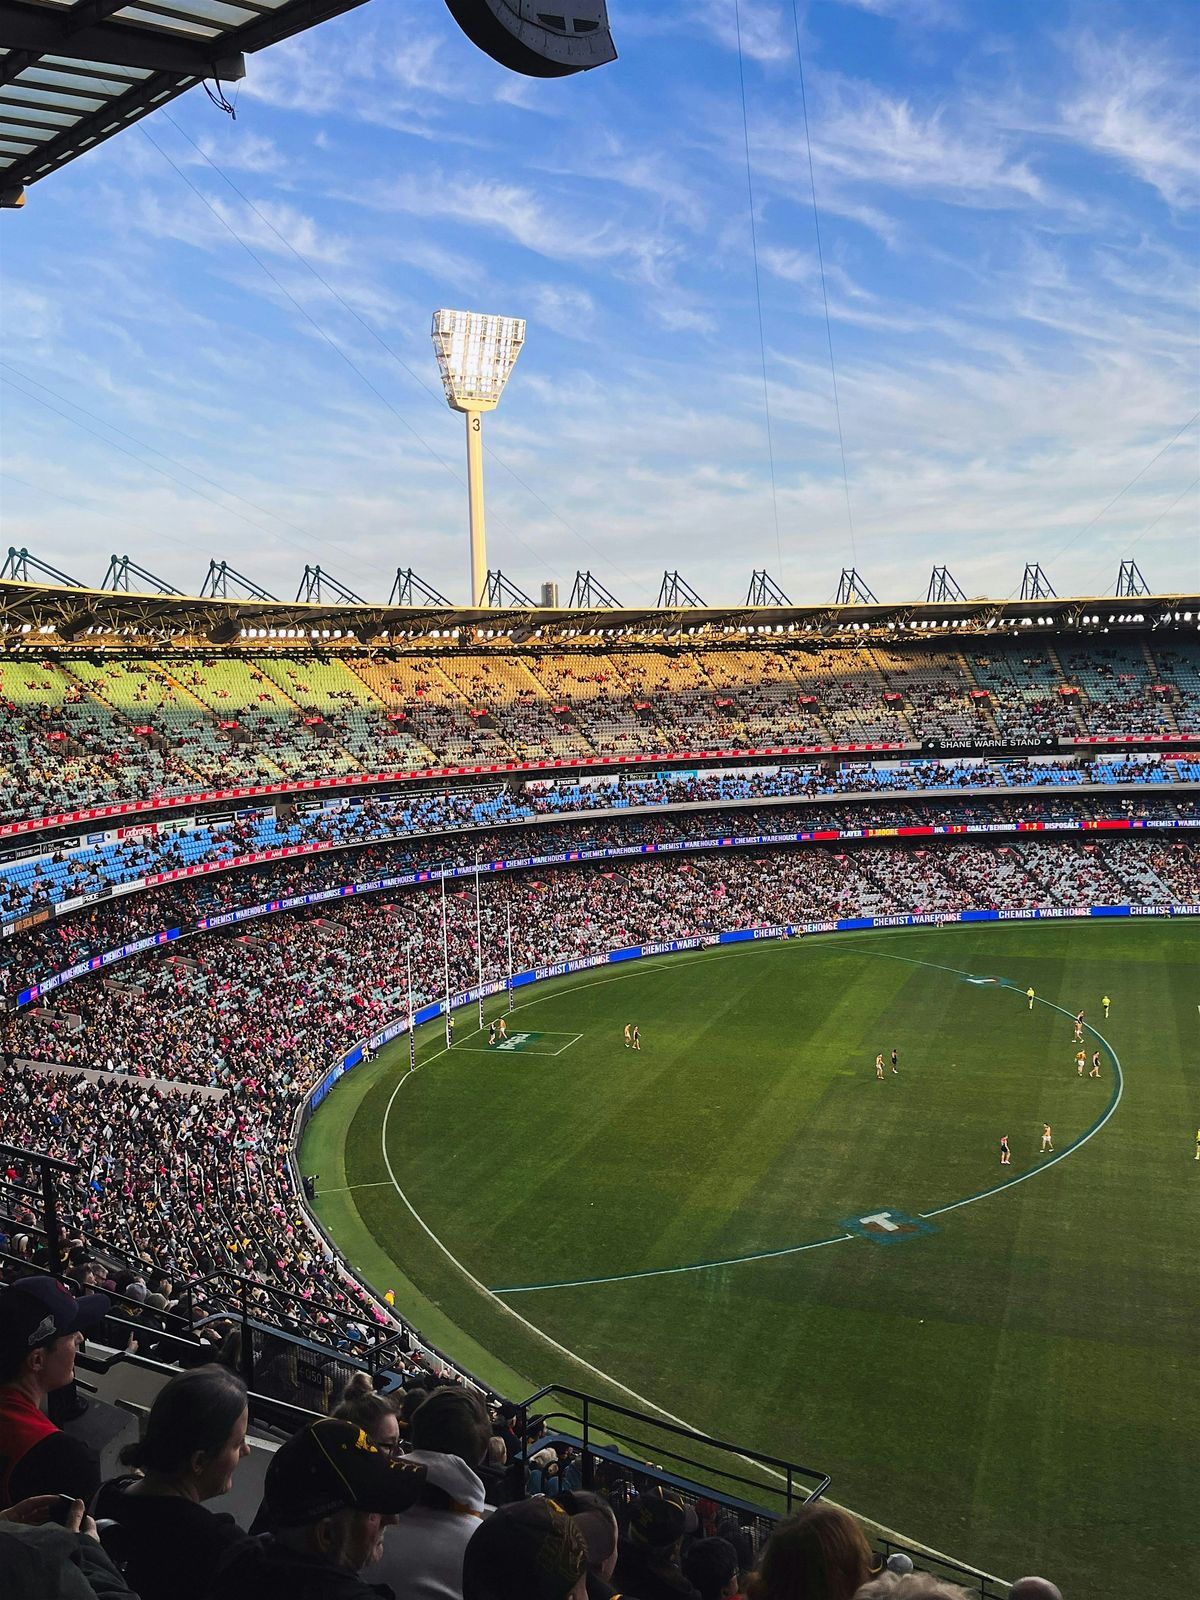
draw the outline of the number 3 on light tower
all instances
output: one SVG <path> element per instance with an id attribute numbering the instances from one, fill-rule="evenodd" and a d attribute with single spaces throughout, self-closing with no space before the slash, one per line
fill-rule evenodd
<path id="1" fill-rule="evenodd" d="M 476 414 L 471 417 L 471 430 L 477 433 L 481 431 L 481 420 L 478 414 Z"/>

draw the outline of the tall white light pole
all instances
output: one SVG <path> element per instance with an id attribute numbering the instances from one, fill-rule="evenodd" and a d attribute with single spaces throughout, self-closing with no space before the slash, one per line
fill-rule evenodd
<path id="1" fill-rule="evenodd" d="M 471 565 L 471 606 L 481 607 L 487 603 L 487 570 L 481 413 L 495 409 L 525 340 L 525 319 L 463 311 L 439 310 L 434 313 L 431 333 L 448 404 L 466 415 Z"/>

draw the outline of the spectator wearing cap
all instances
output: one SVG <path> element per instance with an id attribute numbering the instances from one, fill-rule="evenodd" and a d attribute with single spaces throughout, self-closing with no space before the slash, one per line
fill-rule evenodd
<path id="1" fill-rule="evenodd" d="M 478 1525 L 466 1548 L 463 1565 L 462 1588 L 463 1600 L 586 1600 L 588 1549 L 585 1537 L 573 1518 L 554 1501 L 538 1497 L 501 1507 Z"/>
<path id="2" fill-rule="evenodd" d="M 99 1460 L 92 1448 L 58 1429 L 43 1412 L 48 1394 L 74 1382 L 75 1358 L 85 1330 L 97 1326 L 110 1311 L 106 1295 L 73 1296 L 65 1286 L 48 1277 L 22 1278 L 0 1292 L 0 1504 L 8 1505 L 39 1494 L 65 1494 L 89 1502 L 100 1482 Z"/>
<path id="3" fill-rule="evenodd" d="M 714 1536 L 694 1541 L 683 1554 L 682 1571 L 699 1593 L 702 1600 L 734 1600 L 738 1593 L 739 1573 L 739 1558 L 734 1546 L 725 1539 Z"/>
<path id="4" fill-rule="evenodd" d="M 738 1522 L 737 1518 L 731 1514 L 726 1514 L 717 1518 L 713 1535 L 723 1539 L 733 1546 L 738 1559 L 739 1572 L 748 1575 L 755 1567 L 755 1542 L 750 1532 Z"/>
<path id="5" fill-rule="evenodd" d="M 792 1596 L 803 1595 L 806 1600 L 851 1600 L 871 1576 L 872 1552 L 860 1525 L 852 1515 L 823 1501 L 809 1504 L 776 1527 L 767 1544 L 756 1572 L 748 1579 L 746 1591 L 749 1600 L 792 1600 Z"/>
<path id="6" fill-rule="evenodd" d="M 208 1365 L 175 1376 L 160 1390 L 151 1408 L 143 1437 L 121 1453 L 122 1462 L 140 1469 L 142 1475 L 117 1478 L 101 1485 L 94 1515 L 117 1524 L 104 1535 L 104 1545 L 118 1561 L 142 1600 L 201 1600 L 222 1560 L 248 1537 L 230 1515 L 209 1511 L 203 1503 L 229 1492 L 237 1466 L 250 1451 L 246 1441 L 248 1414 L 245 1384 L 222 1366 Z"/>
<path id="7" fill-rule="evenodd" d="M 657 1486 L 638 1495 L 632 1504 L 626 1537 L 621 1540 L 614 1579 L 617 1589 L 636 1596 L 638 1600 L 698 1600 L 697 1591 L 681 1570 L 680 1553 L 683 1536 L 694 1534 L 698 1527 L 697 1513 L 678 1493 L 666 1486 Z"/>
<path id="8" fill-rule="evenodd" d="M 559 1493 L 553 1498 L 573 1519 L 585 1538 L 588 1551 L 588 1569 L 586 1579 L 587 1600 L 613 1600 L 618 1595 L 611 1581 L 616 1565 L 619 1545 L 617 1520 L 611 1507 L 601 1495 L 588 1490 L 574 1489 Z"/>
<path id="9" fill-rule="evenodd" d="M 491 1421 L 482 1399 L 473 1391 L 463 1387 L 445 1386 L 434 1389 L 410 1415 L 409 1436 L 412 1448 L 406 1458 L 425 1467 L 426 1478 L 418 1503 L 404 1519 L 388 1530 L 377 1577 L 406 1600 L 462 1600 L 464 1551 L 483 1518 L 491 1513 L 478 1470 L 486 1457 L 491 1437 Z"/>
<path id="10" fill-rule="evenodd" d="M 380 1556 L 384 1530 L 416 1503 L 425 1480 L 425 1467 L 376 1451 L 360 1428 L 341 1419 L 325 1418 L 308 1425 L 286 1441 L 273 1458 L 265 1478 L 263 1512 L 273 1532 L 246 1540 L 224 1561 L 207 1591 L 206 1600 L 381 1600 L 394 1600 L 391 1588 L 369 1583 L 359 1574 Z"/>

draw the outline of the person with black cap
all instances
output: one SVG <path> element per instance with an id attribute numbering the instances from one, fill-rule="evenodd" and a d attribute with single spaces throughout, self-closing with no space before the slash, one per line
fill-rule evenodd
<path id="1" fill-rule="evenodd" d="M 618 1556 L 618 1524 L 611 1506 L 600 1494 L 581 1489 L 558 1492 L 553 1498 L 573 1519 L 584 1536 L 588 1551 L 588 1570 L 586 1576 L 587 1600 L 621 1600 L 611 1581 Z"/>
<path id="2" fill-rule="evenodd" d="M 613 1581 L 618 1589 L 641 1600 L 699 1600 L 698 1592 L 681 1571 L 680 1554 L 683 1536 L 695 1533 L 698 1527 L 697 1513 L 680 1495 L 668 1486 L 659 1485 L 638 1495 L 632 1505 L 626 1537 L 621 1540 Z"/>
<path id="3" fill-rule="evenodd" d="M 89 1446 L 56 1428 L 43 1410 L 49 1393 L 74 1382 L 76 1355 L 84 1332 L 100 1324 L 109 1313 L 110 1303 L 105 1295 L 93 1294 L 76 1298 L 65 1286 L 46 1276 L 20 1279 L 0 1291 L 0 1505 L 8 1505 L 39 1494 L 65 1494 L 89 1503 L 100 1483 L 100 1460 Z"/>
<path id="4" fill-rule="evenodd" d="M 323 1418 L 298 1431 L 281 1446 L 267 1470 L 261 1516 L 272 1530 L 239 1546 L 220 1567 L 208 1591 L 206 1600 L 381 1600 L 393 1600 L 393 1591 L 387 1585 L 372 1585 L 359 1574 L 380 1556 L 385 1528 L 417 1502 L 426 1478 L 425 1467 L 378 1451 L 359 1427 L 341 1419 Z"/>
<path id="5" fill-rule="evenodd" d="M 586 1538 L 574 1519 L 553 1500 L 537 1497 L 498 1508 L 479 1525 L 465 1549 L 462 1585 L 463 1600 L 586 1600 L 588 1549 Z"/>

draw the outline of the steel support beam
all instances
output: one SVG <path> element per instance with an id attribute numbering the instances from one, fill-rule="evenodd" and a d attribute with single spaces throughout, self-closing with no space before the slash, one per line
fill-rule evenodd
<path id="1" fill-rule="evenodd" d="M 123 1 L 74 7 L 65 16 L 14 0 L 0 0 L 0 43 L 12 53 L 0 63 L 0 83 L 8 83 L 44 55 L 65 56 L 75 60 L 197 77 L 214 77 L 231 83 L 245 76 L 245 63 L 241 53 L 230 53 L 223 37 L 194 43 L 125 24 L 107 24 L 103 18 L 120 7 Z"/>

